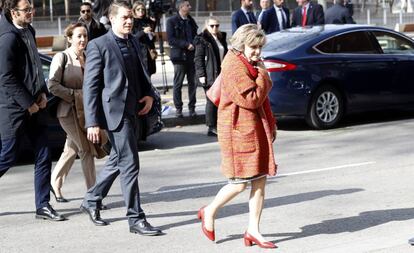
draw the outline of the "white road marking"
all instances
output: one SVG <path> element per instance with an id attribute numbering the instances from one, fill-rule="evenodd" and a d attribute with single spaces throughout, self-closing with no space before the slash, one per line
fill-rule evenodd
<path id="1" fill-rule="evenodd" d="M 369 162 L 356 163 L 352 164 L 348 164 L 336 166 L 324 168 L 311 170 L 295 172 L 278 174 L 277 176 L 268 178 L 268 181 L 270 181 L 283 176 L 283 177 L 290 176 L 315 173 L 327 171 L 346 168 L 356 167 L 360 167 L 373 164 L 377 163 L 374 161 L 367 161 Z M 200 189 L 215 186 L 223 185 L 227 184 L 227 181 L 222 181 L 224 182 L 219 182 L 207 184 L 188 187 L 179 188 L 175 189 L 160 191 L 151 192 L 152 195 L 169 193 L 176 192 L 191 190 L 196 189 Z"/>

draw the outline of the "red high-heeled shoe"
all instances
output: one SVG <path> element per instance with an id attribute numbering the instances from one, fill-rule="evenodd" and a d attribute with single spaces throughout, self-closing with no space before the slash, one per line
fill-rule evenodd
<path id="1" fill-rule="evenodd" d="M 205 206 L 198 211 L 197 217 L 202 221 L 202 230 L 203 232 L 209 240 L 214 241 L 215 241 L 215 231 L 210 231 L 205 228 L 204 221 L 204 210 Z"/>
<path id="2" fill-rule="evenodd" d="M 271 242 L 261 242 L 257 239 L 251 235 L 246 231 L 244 235 L 244 242 L 245 246 L 252 246 L 253 242 L 261 248 L 277 248 L 277 246 Z"/>

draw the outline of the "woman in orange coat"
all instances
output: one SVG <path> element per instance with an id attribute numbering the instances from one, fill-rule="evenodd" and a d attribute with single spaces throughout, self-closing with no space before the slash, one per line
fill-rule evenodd
<path id="1" fill-rule="evenodd" d="M 265 240 L 259 230 L 259 223 L 264 202 L 265 185 L 267 175 L 274 176 L 277 168 L 275 162 L 272 143 L 276 136 L 276 123 L 271 111 L 268 96 L 272 84 L 268 74 L 260 58 L 261 49 L 266 39 L 265 34 L 254 24 L 248 24 L 240 27 L 230 40 L 232 48 L 225 57 L 222 64 L 222 78 L 220 102 L 218 108 L 218 138 L 222 155 L 221 170 L 230 182 L 219 191 L 212 203 L 200 209 L 197 216 L 202 220 L 202 230 L 210 240 L 215 241 L 214 220 L 218 210 L 246 188 L 247 184 L 251 182 L 251 190 L 249 202 L 249 224 L 244 236 L 245 245 L 250 246 L 254 243 L 263 248 L 276 248 L 274 244 Z"/>

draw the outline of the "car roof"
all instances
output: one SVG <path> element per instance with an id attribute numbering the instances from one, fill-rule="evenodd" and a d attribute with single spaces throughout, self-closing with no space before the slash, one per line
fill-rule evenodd
<path id="1" fill-rule="evenodd" d="M 327 25 L 299 27 L 295 27 L 267 35 L 267 42 L 263 49 L 262 57 L 267 57 L 276 54 L 292 53 L 292 51 L 301 50 L 301 48 L 307 48 L 323 40 L 338 34 L 353 31 L 357 31 L 361 30 L 366 31 L 384 31 L 398 34 L 413 41 L 412 39 L 398 32 L 387 28 L 369 25 L 353 24 L 344 24 L 338 25 L 331 24 Z"/>

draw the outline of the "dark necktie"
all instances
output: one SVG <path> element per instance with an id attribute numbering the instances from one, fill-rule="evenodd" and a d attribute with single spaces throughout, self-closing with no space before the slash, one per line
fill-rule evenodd
<path id="1" fill-rule="evenodd" d="M 250 12 L 247 12 L 249 19 L 249 23 L 257 23 L 256 19 L 253 13 L 249 11 Z"/>
<path id="2" fill-rule="evenodd" d="M 282 21 L 282 24 L 279 24 L 280 31 L 281 30 L 283 30 L 286 26 L 286 21 L 284 16 L 283 9 L 281 8 L 279 8 L 280 13 Z"/>

